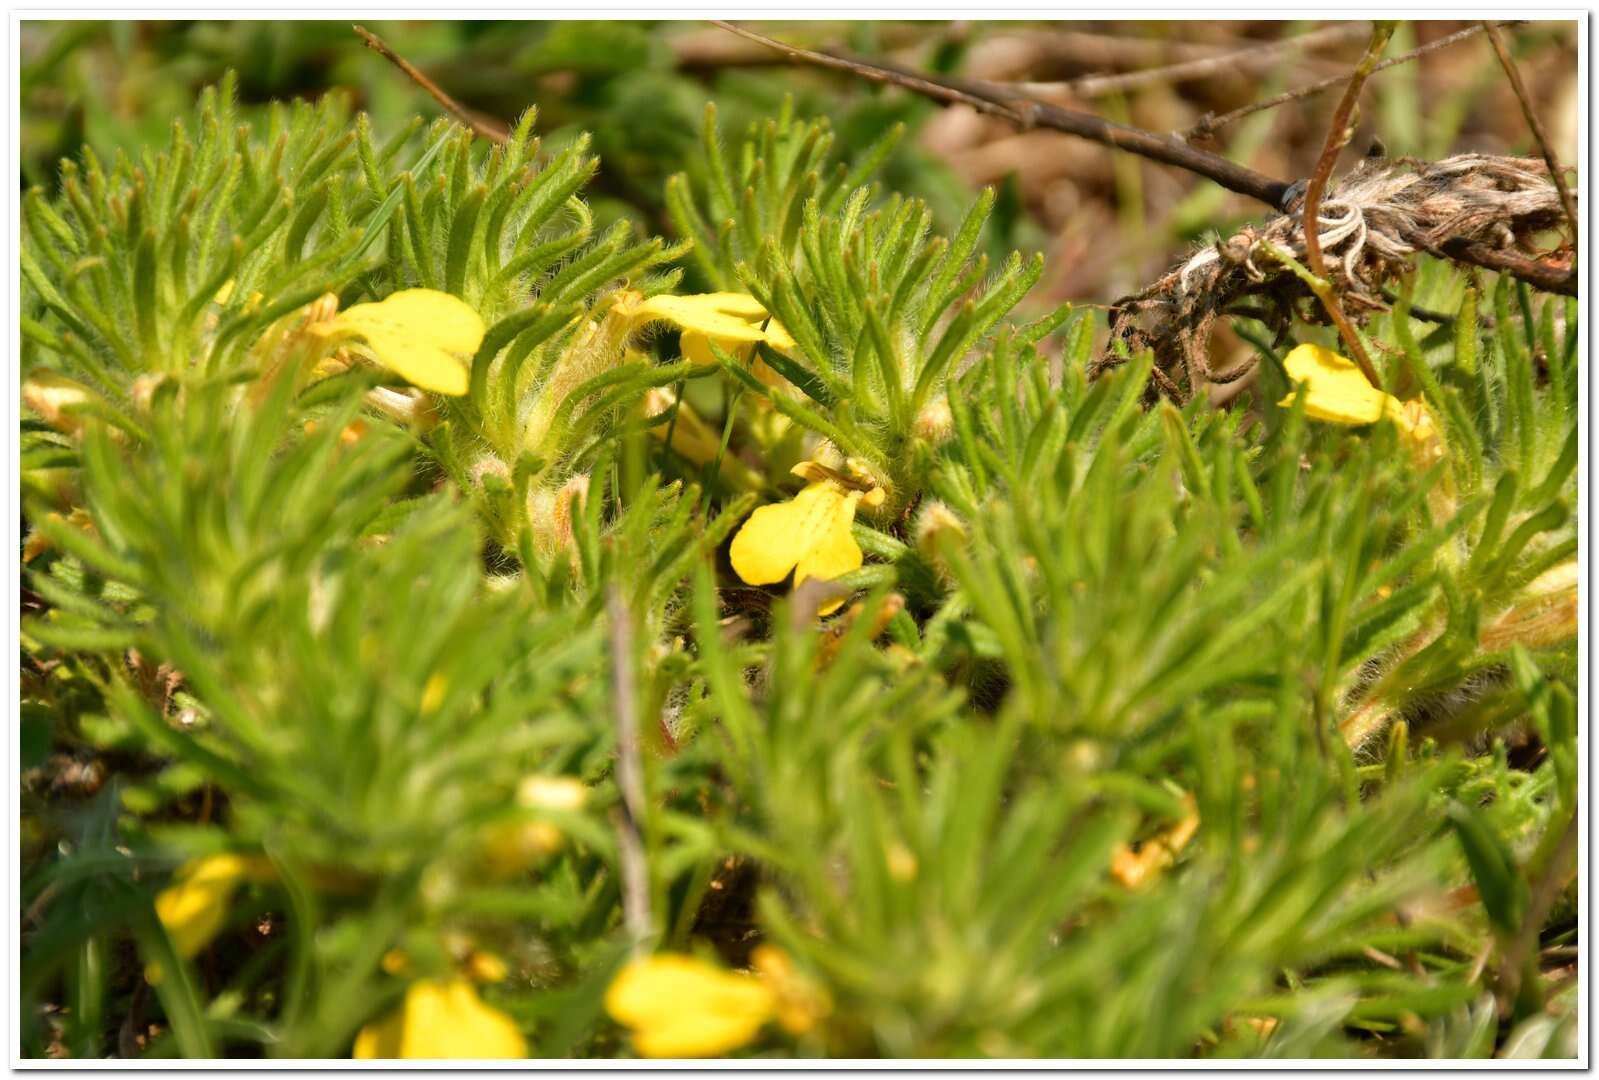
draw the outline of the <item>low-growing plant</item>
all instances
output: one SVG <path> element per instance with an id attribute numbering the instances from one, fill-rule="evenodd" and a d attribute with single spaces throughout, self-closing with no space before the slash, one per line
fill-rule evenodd
<path id="1" fill-rule="evenodd" d="M 23 202 L 23 1035 L 26 1054 L 454 1058 L 481 1056 L 1306 1057 L 1575 1052 L 1575 982 L 1543 959 L 1575 941 L 1577 306 L 1420 256 L 1391 313 L 1370 321 L 1386 395 L 1305 325 L 1287 356 L 1241 316 L 1263 359 L 1254 387 L 1226 406 L 1150 404 L 1148 352 L 1090 378 L 1096 319 L 1085 309 L 1028 310 L 1043 259 L 1016 254 L 993 272 L 979 246 L 991 192 L 945 237 L 926 205 L 868 184 L 887 149 L 838 163 L 825 125 L 784 110 L 729 153 L 709 112 L 697 171 L 667 182 L 674 240 L 597 227 L 582 194 L 599 165 L 583 139 L 546 153 L 529 111 L 498 146 L 443 121 L 379 135 L 337 95 L 241 125 L 226 83 L 160 148 L 103 164 L 89 148 Z"/>

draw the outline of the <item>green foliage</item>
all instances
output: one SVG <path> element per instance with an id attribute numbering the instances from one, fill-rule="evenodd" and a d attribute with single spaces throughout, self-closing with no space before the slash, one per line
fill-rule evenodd
<path id="1" fill-rule="evenodd" d="M 890 493 L 889 513 L 907 507 L 925 482 L 931 439 L 946 423 L 945 389 L 961 361 L 989 337 L 1043 275 L 1043 258 L 1012 255 L 997 276 L 978 289 L 988 272 L 988 256 L 978 253 L 983 226 L 995 204 L 992 190 L 981 195 L 952 238 L 929 235 L 935 214 L 924 201 L 894 195 L 876 206 L 867 183 L 904 131 L 894 128 L 851 169 L 842 164 L 824 181 L 821 165 L 834 141 L 825 123 L 794 121 L 786 101 L 783 115 L 746 137 L 732 165 L 725 159 L 713 109 L 705 112 L 706 179 L 702 210 L 689 193 L 692 184 L 681 174 L 668 182 L 669 205 L 678 232 L 694 239 L 700 273 L 720 290 L 742 285 L 795 336 L 800 357 L 791 358 L 763 345 L 759 356 L 810 399 L 771 395 L 772 406 L 794 422 L 866 462 Z M 1071 313 L 1068 307 L 1019 330 L 1009 344 L 1023 348 L 1044 338 Z M 764 386 L 746 379 L 753 392 L 767 394 Z"/>
<path id="2" fill-rule="evenodd" d="M 1385 387 L 1428 406 L 1438 440 L 1312 422 L 1269 356 L 1250 399 L 1144 410 L 1147 355 L 1089 383 L 1093 320 L 1069 306 L 1030 321 L 1014 315 L 1042 268 L 1018 254 L 992 273 L 982 245 L 991 192 L 945 237 L 924 202 L 866 186 L 887 149 L 832 162 L 833 134 L 789 105 L 728 153 L 708 112 L 699 159 L 665 194 L 681 244 L 598 223 L 583 194 L 599 166 L 581 137 L 545 149 L 527 113 L 504 146 L 486 147 L 450 124 L 405 126 L 385 140 L 335 98 L 242 124 L 226 84 L 157 152 L 64 164 L 60 194 L 25 196 L 23 437 L 24 1049 L 101 1056 L 134 1011 L 161 1018 L 146 1055 L 341 1056 L 421 978 L 448 978 L 490 953 L 507 969 L 480 992 L 545 1056 L 624 1056 L 632 1045 L 603 1009 L 603 992 L 635 944 L 745 964 L 756 941 L 779 945 L 815 994 L 806 1023 L 766 1026 L 750 1052 L 775 1055 L 1079 1057 L 1570 1054 L 1576 1001 L 1537 961 L 1577 933 L 1563 840 L 1576 812 L 1576 307 L 1424 262 L 1371 334 L 1388 358 Z M 857 465 L 889 498 L 854 534 L 869 562 L 833 584 L 854 602 L 824 621 L 809 583 L 785 598 L 740 584 L 723 557 L 726 540 L 797 459 Z M 337 311 L 417 286 L 459 296 L 486 325 L 465 396 L 426 395 L 317 331 Z M 672 333 L 641 334 L 628 312 L 687 275 L 755 297 L 796 343 L 694 366 Z M 186 861 L 228 851 L 255 861 L 195 957 L 153 906 Z M 561 806 L 526 796 L 529 779 L 578 781 L 586 795 Z M 110 782 L 76 792 L 62 762 L 92 762 Z M 1408 316 L 1421 306 L 1457 312 L 1436 331 Z M 650 48 L 619 30 L 618 55 Z"/>

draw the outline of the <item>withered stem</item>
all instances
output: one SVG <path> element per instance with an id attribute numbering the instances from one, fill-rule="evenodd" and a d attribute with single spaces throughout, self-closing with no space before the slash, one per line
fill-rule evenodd
<path id="1" fill-rule="evenodd" d="M 1306 263 L 1312 275 L 1330 285 L 1326 290 L 1315 290 L 1354 360 L 1374 387 L 1381 389 L 1380 378 L 1338 297 L 1321 250 L 1319 234 L 1319 213 L 1326 188 L 1340 153 L 1352 135 L 1352 119 L 1362 86 L 1373 70 L 1394 31 L 1394 22 L 1382 21 L 1374 25 L 1370 44 L 1354 71 L 1335 111 L 1320 155 L 1306 188 L 1302 216 Z"/>
<path id="2" fill-rule="evenodd" d="M 1490 22 L 1483 22 L 1483 27 L 1518 100 L 1525 118 L 1538 144 L 1558 192 L 1570 227 L 1573 242 L 1579 233 L 1579 220 L 1575 201 L 1566 182 L 1565 175 L 1541 122 L 1534 108 L 1517 66 L 1510 55 L 1503 38 L 1497 27 Z"/>

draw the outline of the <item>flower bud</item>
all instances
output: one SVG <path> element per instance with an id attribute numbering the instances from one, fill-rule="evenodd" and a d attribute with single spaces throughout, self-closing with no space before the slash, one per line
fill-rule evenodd
<path id="1" fill-rule="evenodd" d="M 404 392 L 387 387 L 374 387 L 366 393 L 365 400 L 373 408 L 397 422 L 413 427 L 420 433 L 430 430 L 438 423 L 438 412 L 430 395 L 419 391 Z"/>
<path id="2" fill-rule="evenodd" d="M 494 477 L 508 485 L 511 480 L 511 470 L 504 462 L 494 455 L 490 454 L 479 459 L 469 467 L 468 474 L 475 483 L 481 486 L 487 486 L 489 476 Z"/>
<path id="3" fill-rule="evenodd" d="M 1498 651 L 1516 643 L 1535 649 L 1548 647 L 1576 638 L 1578 630 L 1578 563 L 1572 560 L 1556 566 L 1522 587 L 1511 606 L 1483 628 L 1480 643 L 1485 650 Z"/>
<path id="4" fill-rule="evenodd" d="M 516 799 L 518 805 L 526 808 L 571 811 L 581 810 L 586 804 L 589 793 L 588 787 L 575 777 L 536 775 L 525 778 L 518 788 Z"/>
<path id="5" fill-rule="evenodd" d="M 941 547 L 947 543 L 963 543 L 967 536 L 967 530 L 961 519 L 942 500 L 928 499 L 923 503 L 912 524 L 912 534 L 915 546 L 922 559 L 937 570 L 942 577 L 949 578 L 950 571 Z"/>
<path id="6" fill-rule="evenodd" d="M 941 395 L 928 403 L 919 411 L 912 424 L 912 434 L 934 447 L 940 446 L 952 437 L 954 429 L 953 414 L 946 397 Z"/>
<path id="7" fill-rule="evenodd" d="M 75 411 L 75 407 L 104 400 L 98 394 L 85 385 L 51 370 L 41 368 L 34 371 L 25 381 L 22 388 L 23 402 L 48 425 L 58 431 L 73 436 L 80 434 L 83 427 L 83 416 Z"/>
<path id="8" fill-rule="evenodd" d="M 538 549 L 544 555 L 548 556 L 560 551 L 566 551 L 575 559 L 576 554 L 573 527 L 574 504 L 587 497 L 590 482 L 587 473 L 571 477 L 560 489 L 534 488 L 529 491 L 527 502 L 529 526 Z"/>

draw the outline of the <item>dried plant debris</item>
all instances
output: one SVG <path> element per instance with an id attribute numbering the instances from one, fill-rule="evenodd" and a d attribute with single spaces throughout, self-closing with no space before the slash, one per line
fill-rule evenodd
<path id="1" fill-rule="evenodd" d="M 1345 304 L 1358 315 L 1388 310 L 1382 287 L 1406 270 L 1417 252 L 1445 256 L 1464 247 L 1518 253 L 1530 248 L 1535 238 L 1563 223 L 1560 196 L 1541 160 L 1465 153 L 1432 163 L 1409 158 L 1363 161 L 1330 191 L 1318 213 L 1320 243 Z M 1326 321 L 1307 284 L 1280 255 L 1303 259 L 1305 246 L 1301 191 L 1291 194 L 1286 211 L 1202 249 L 1141 292 L 1120 300 L 1112 309 L 1110 342 L 1091 370 L 1094 377 L 1147 347 L 1156 354 L 1155 386 L 1181 402 L 1191 396 L 1200 379 L 1214 384 L 1236 381 L 1251 370 L 1249 363 L 1227 372 L 1213 372 L 1208 361 L 1208 335 L 1217 317 L 1244 300 L 1263 301 L 1274 329 L 1286 329 L 1294 315 L 1310 323 Z M 1548 266 L 1571 252 L 1564 239 Z"/>

